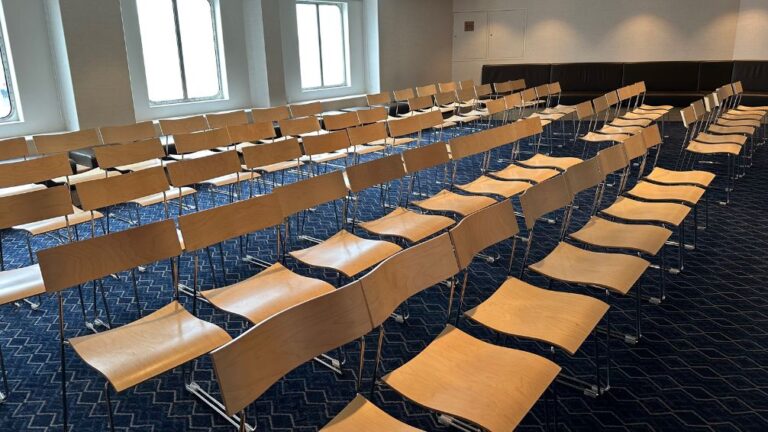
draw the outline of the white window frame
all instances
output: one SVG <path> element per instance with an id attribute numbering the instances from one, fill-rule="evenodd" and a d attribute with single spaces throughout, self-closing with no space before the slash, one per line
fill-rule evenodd
<path id="1" fill-rule="evenodd" d="M 317 37 L 320 54 L 320 67 L 321 85 L 313 87 L 304 87 L 302 82 L 302 90 L 306 91 L 344 87 L 349 87 L 350 78 L 349 28 L 348 21 L 348 4 L 344 2 L 321 0 L 297 0 L 296 5 L 302 4 L 315 6 L 315 14 L 317 22 Z M 342 84 L 330 85 L 325 85 L 325 75 L 323 59 L 323 47 L 321 35 L 319 5 L 325 5 L 334 6 L 338 8 L 341 15 L 343 40 L 344 47 L 343 51 L 344 55 L 343 59 L 344 65 L 344 79 Z M 298 60 L 301 68 L 301 59 Z"/>
<path id="2" fill-rule="evenodd" d="M 0 118 L 0 124 L 7 123 L 17 122 L 21 120 L 20 111 L 20 102 L 16 90 L 16 80 L 14 68 L 10 53 L 10 47 L 8 42 L 8 38 L 6 22 L 5 11 L 0 6 L 0 61 L 2 62 L 8 93 L 8 97 L 11 109 L 8 115 Z"/>
<path id="3" fill-rule="evenodd" d="M 286 97 L 289 103 L 323 99 L 338 98 L 348 96 L 366 94 L 367 85 L 364 24 L 363 15 L 363 0 L 357 0 L 296 0 L 290 1 L 280 0 L 281 30 Z M 314 3 L 344 4 L 346 12 L 342 15 L 346 32 L 346 54 L 347 64 L 346 85 L 338 86 L 303 89 L 301 81 L 296 10 L 296 3 Z"/>

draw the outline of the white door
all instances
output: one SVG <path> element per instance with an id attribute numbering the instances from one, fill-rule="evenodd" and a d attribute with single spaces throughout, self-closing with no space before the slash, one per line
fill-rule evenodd
<path id="1" fill-rule="evenodd" d="M 453 56 L 454 60 L 484 59 L 487 55 L 487 22 L 488 16 L 486 12 L 463 12 L 454 14 L 453 51 Z"/>
<path id="2" fill-rule="evenodd" d="M 526 14 L 526 10 L 520 9 L 521 10 L 495 11 L 488 12 L 488 58 L 493 59 L 520 58 L 524 57 L 525 28 Z"/>

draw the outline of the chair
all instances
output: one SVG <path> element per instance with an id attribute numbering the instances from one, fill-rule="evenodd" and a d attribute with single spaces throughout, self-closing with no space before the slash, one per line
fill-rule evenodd
<path id="1" fill-rule="evenodd" d="M 229 341 L 229 335 L 217 326 L 195 318 L 178 301 L 178 276 L 175 258 L 182 252 L 173 221 L 167 220 L 136 228 L 41 251 L 37 253 L 46 291 L 57 296 L 59 312 L 59 329 L 61 360 L 62 401 L 64 413 L 64 430 L 68 427 L 66 356 L 67 346 L 71 347 L 82 360 L 106 379 L 104 391 L 106 397 L 110 429 L 113 429 L 110 385 L 118 393 L 192 361 Z M 161 260 L 171 261 L 170 279 L 175 291 L 174 300 L 161 308 L 133 322 L 99 333 L 67 339 L 65 334 L 62 291 L 71 287 Z"/>
<path id="2" fill-rule="evenodd" d="M 70 155 L 74 151 L 84 150 L 93 148 L 102 145 L 97 129 L 88 129 L 79 131 L 60 134 L 48 135 L 39 135 L 33 136 L 33 140 L 35 148 L 38 154 L 45 155 L 49 155 L 57 153 L 64 153 Z M 66 177 L 51 178 L 52 182 L 60 184 L 67 183 L 72 185 L 94 179 L 120 175 L 120 172 L 110 171 L 106 171 L 100 168 L 91 168 L 78 165 L 76 167 L 77 172 Z"/>
<path id="3" fill-rule="evenodd" d="M 205 116 L 208 124 L 211 129 L 227 128 L 231 126 L 236 126 L 245 125 L 251 123 L 245 110 L 238 110 L 229 112 L 206 114 Z"/>
<path id="4" fill-rule="evenodd" d="M 25 137 L 19 137 L 15 138 L 11 138 L 0 140 L 0 161 L 8 161 L 22 159 L 27 159 L 32 154 L 30 150 Z"/>
<path id="5" fill-rule="evenodd" d="M 312 102 L 308 103 L 298 104 L 289 105 L 289 109 L 291 113 L 291 118 L 299 118 L 313 116 L 317 116 L 323 112 L 323 107 L 321 102 Z"/>
<path id="6" fill-rule="evenodd" d="M 636 82 L 638 94 L 641 96 L 638 99 L 637 104 L 640 105 L 636 107 L 635 111 L 640 110 L 647 111 L 660 110 L 671 111 L 674 107 L 670 105 L 652 106 L 644 103 L 646 94 L 646 86 L 644 81 L 641 81 L 637 83 Z"/>
<path id="7" fill-rule="evenodd" d="M 154 138 L 158 138 L 159 134 L 153 121 L 145 121 L 134 124 L 99 128 L 103 144 L 121 144 L 147 140 Z"/>
<path id="8" fill-rule="evenodd" d="M 213 129 L 185 134 L 178 134 L 172 136 L 175 148 L 175 152 L 169 156 L 173 159 L 178 160 L 193 159 L 208 156 L 217 153 L 219 148 L 225 148 L 231 146 L 231 141 L 226 128 L 220 129 Z"/>
<path id="9" fill-rule="evenodd" d="M 266 181 L 265 176 L 271 174 L 275 180 L 278 173 L 283 173 L 282 183 L 285 179 L 284 174 L 286 170 L 295 169 L 299 170 L 299 177 L 303 176 L 302 166 L 305 165 L 299 160 L 303 155 L 301 147 L 297 139 L 290 138 L 283 141 L 271 143 L 267 143 L 244 147 L 242 150 L 242 155 L 245 167 L 249 170 L 255 171 L 259 173 L 266 191 Z"/>
<path id="10" fill-rule="evenodd" d="M 400 118 L 388 121 L 387 124 L 389 131 L 389 136 L 393 139 L 386 142 L 391 147 L 407 145 L 415 142 L 417 147 L 420 145 L 422 136 L 421 131 L 421 120 L 416 116 L 412 116 L 408 117 Z M 409 137 L 416 134 L 416 138 Z"/>
<path id="11" fill-rule="evenodd" d="M 336 131 L 356 127 L 361 125 L 357 112 L 345 112 L 345 113 L 333 115 L 327 115 L 323 117 L 323 121 L 324 129 L 330 131 Z"/>
<path id="12" fill-rule="evenodd" d="M 564 171 L 568 168 L 581 162 L 581 159 L 573 157 L 556 157 L 536 152 L 533 156 L 525 160 L 518 160 L 516 164 L 531 168 L 544 168 L 555 169 L 560 171 Z M 539 136 L 536 146 L 536 150 L 538 150 L 541 135 L 543 131 L 542 125 L 538 118 L 529 118 L 517 122 L 519 136 L 524 137 L 532 137 Z"/>
<path id="13" fill-rule="evenodd" d="M 363 239 L 343 229 L 337 214 L 337 221 L 340 231 L 324 241 L 317 241 L 316 245 L 300 250 L 293 250 L 289 252 L 290 256 L 307 265 L 335 270 L 340 275 L 352 278 L 402 249 L 396 244 L 384 241 Z M 347 195 L 347 190 L 342 172 L 336 171 L 291 184 L 279 187 L 275 191 L 278 195 L 283 213 L 287 218 L 300 212 L 327 203 L 334 202 L 343 198 Z"/>
<path id="14" fill-rule="evenodd" d="M 421 96 L 434 96 L 438 91 L 437 86 L 434 84 L 427 84 L 429 85 L 421 86 L 417 86 L 416 89 L 416 95 Z"/>
<path id="15" fill-rule="evenodd" d="M 457 83 L 452 81 L 452 82 L 437 83 L 437 87 L 439 92 L 453 92 L 455 93 L 457 89 L 458 91 L 458 87 Z"/>
<path id="16" fill-rule="evenodd" d="M 300 160 L 305 163 L 309 163 L 310 173 L 315 174 L 319 174 L 319 167 L 321 164 L 327 167 L 329 163 L 340 159 L 344 159 L 344 166 L 347 166 L 347 158 L 349 154 L 349 149 L 351 145 L 347 132 L 343 130 L 320 135 L 308 135 L 303 137 L 302 142 L 304 156 Z"/>
<path id="17" fill-rule="evenodd" d="M 345 174 L 354 202 L 352 213 L 352 229 L 358 226 L 368 232 L 380 236 L 393 237 L 405 240 L 411 243 L 417 243 L 446 229 L 455 223 L 452 219 L 442 216 L 421 214 L 400 206 L 399 203 L 405 184 L 401 179 L 406 176 L 406 170 L 400 154 L 389 156 L 347 168 Z M 362 199 L 361 192 L 374 186 L 382 187 L 381 205 L 384 210 L 389 193 L 388 184 L 397 180 L 401 180 L 400 191 L 397 195 L 398 202 L 391 211 L 382 217 L 371 221 L 357 223 L 357 211 L 359 203 Z"/>
<path id="18" fill-rule="evenodd" d="M 285 137 L 296 137 L 301 139 L 306 136 L 327 134 L 328 131 L 321 129 L 319 121 L 315 116 L 308 117 L 285 119 L 279 121 L 280 134 Z"/>
<path id="19" fill-rule="evenodd" d="M 478 340 L 449 324 L 427 347 L 406 363 L 381 377 L 380 382 L 422 407 L 445 414 L 440 421 L 458 426 L 463 430 L 472 430 L 474 424 L 491 431 L 514 429 L 555 378 L 561 369 L 549 360 L 526 352 L 497 346 Z M 384 339 L 384 323 L 398 306 L 412 296 L 442 281 L 453 277 L 459 270 L 448 233 L 410 248 L 386 260 L 360 280 L 374 327 L 379 327 L 379 344 L 373 378 L 375 387 L 381 355 L 381 343 Z"/>
<path id="20" fill-rule="evenodd" d="M 368 107 L 379 107 L 388 108 L 392 101 L 390 92 L 383 92 L 376 94 L 370 94 L 366 95 L 366 99 Z"/>
<path id="21" fill-rule="evenodd" d="M 235 145 L 233 146 L 219 148 L 219 150 L 227 150 L 233 148 L 242 154 L 245 147 L 254 146 L 263 141 L 270 142 L 275 142 L 276 133 L 272 122 L 258 122 L 248 124 L 231 126 L 227 127 L 227 132 L 229 136 L 229 141 Z"/>
<path id="22" fill-rule="evenodd" d="M 208 187 L 212 202 L 215 206 L 215 197 L 218 192 L 216 188 L 224 186 L 232 186 L 244 181 L 251 180 L 258 177 L 258 173 L 250 171 L 244 173 L 237 151 L 219 152 L 208 156 L 192 159 L 183 160 L 167 165 L 166 168 L 171 185 L 177 188 L 186 187 L 194 185 L 203 185 Z M 239 193 L 238 188 L 231 188 L 235 190 L 227 194 L 231 202 Z M 249 197 L 253 195 L 252 186 L 249 181 Z"/>
<path id="23" fill-rule="evenodd" d="M 595 329 L 608 311 L 608 304 L 585 295 L 552 291 L 534 286 L 513 277 L 509 277 L 488 299 L 464 313 L 465 317 L 479 324 L 505 335 L 542 341 L 552 346 L 556 346 L 572 355 L 576 353 L 590 334 L 594 335 L 595 343 L 596 384 L 584 387 L 585 383 L 561 374 L 560 380 L 568 379 L 568 384 L 594 397 L 608 390 L 609 377 L 605 379 L 606 386 L 601 385 L 602 381 L 599 364 L 599 341 Z M 464 219 L 450 231 L 451 238 L 461 270 L 467 271 L 474 257 L 481 251 L 515 236 L 520 231 L 511 202 L 506 201 L 480 211 Z M 457 319 L 462 315 L 462 306 L 467 284 L 466 274 L 461 290 Z"/>
<path id="24" fill-rule="evenodd" d="M 576 112 L 576 107 L 568 105 L 560 105 L 560 99 L 562 94 L 562 90 L 561 86 L 559 82 L 554 82 L 547 85 L 550 96 L 557 96 L 553 107 L 548 107 L 541 111 L 546 114 L 549 113 L 555 113 L 570 114 Z"/>
<path id="25" fill-rule="evenodd" d="M 575 105 L 577 121 L 575 132 L 575 139 L 583 141 L 584 145 L 582 152 L 582 160 L 588 155 L 588 144 L 598 144 L 597 152 L 602 148 L 603 143 L 622 143 L 632 135 L 628 133 L 605 134 L 597 132 L 593 129 L 597 124 L 596 114 L 593 109 L 593 105 L 591 101 L 586 101 Z M 581 130 L 581 124 L 588 118 L 587 132 L 583 135 L 578 135 Z"/>
<path id="26" fill-rule="evenodd" d="M 346 130 L 349 140 L 351 146 L 349 151 L 352 151 L 358 156 L 371 153 L 385 151 L 388 138 L 386 124 L 383 122 L 372 123 L 350 128 Z"/>
<path id="27" fill-rule="evenodd" d="M 397 117 L 392 117 L 388 115 L 388 110 L 384 107 L 379 106 L 375 106 L 368 109 L 358 110 L 357 113 L 358 118 L 361 125 L 365 125 L 378 122 L 384 122 L 397 119 Z"/>
<path id="28" fill-rule="evenodd" d="M 676 171 L 656 166 L 655 160 L 649 173 L 643 177 L 645 180 L 656 183 L 672 185 L 679 184 L 695 185 L 707 189 L 715 178 L 715 174 L 707 171 L 698 170 L 690 171 Z M 661 136 L 658 126 L 654 125 L 645 130 L 642 136 L 647 150 L 657 148 L 656 161 L 661 150 L 660 147 L 663 142 Z"/>
<path id="29" fill-rule="evenodd" d="M 163 136 L 170 137 L 174 135 L 185 134 L 190 134 L 196 132 L 204 131 L 210 129 L 206 117 L 203 115 L 194 116 L 181 118 L 163 119 L 159 120 L 160 129 Z"/>
<path id="30" fill-rule="evenodd" d="M 558 176 L 532 187 L 520 198 L 528 234 L 528 240 L 521 270 L 521 279 L 526 268 L 547 278 L 551 281 L 557 281 L 568 284 L 596 288 L 607 293 L 626 295 L 633 289 L 635 294 L 635 330 L 633 335 L 622 335 L 626 343 L 637 344 L 641 338 L 641 285 L 640 280 L 650 263 L 640 257 L 616 253 L 593 252 L 572 245 L 563 241 L 567 231 L 570 213 L 569 209 L 573 200 L 564 177 Z M 558 244 L 544 259 L 526 266 L 535 234 L 534 228 L 538 218 L 564 208 L 563 222 Z"/>
<path id="31" fill-rule="evenodd" d="M 280 107 L 258 108 L 253 108 L 251 112 L 254 123 L 269 122 L 274 123 L 291 118 L 291 113 L 288 106 L 278 106 Z"/>
<path id="32" fill-rule="evenodd" d="M 439 107 L 435 106 L 434 98 L 430 95 L 431 96 L 420 96 L 407 99 L 408 106 L 409 108 L 409 112 L 400 116 L 401 117 L 405 117 L 414 116 L 436 110 L 439 110 Z"/>

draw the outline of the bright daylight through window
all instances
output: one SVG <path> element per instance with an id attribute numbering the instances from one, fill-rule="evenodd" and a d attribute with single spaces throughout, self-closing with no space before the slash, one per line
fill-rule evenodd
<path id="1" fill-rule="evenodd" d="M 144 63 L 149 100 L 153 104 L 163 104 L 215 99 L 222 98 L 222 85 L 217 36 L 216 15 L 213 0 L 137 0 L 137 6 Z"/>
<path id="2" fill-rule="evenodd" d="M 2 69 L 0 76 L 0 122 L 14 121 L 18 119 L 18 113 L 12 82 L 12 73 L 9 60 L 7 42 L 0 27 L 0 62 Z"/>
<path id="3" fill-rule="evenodd" d="M 347 34 L 345 14 L 347 5 L 343 3 L 323 2 L 297 2 L 296 9 L 299 47 L 301 82 L 302 90 L 338 87 L 349 85 L 348 78 Z"/>

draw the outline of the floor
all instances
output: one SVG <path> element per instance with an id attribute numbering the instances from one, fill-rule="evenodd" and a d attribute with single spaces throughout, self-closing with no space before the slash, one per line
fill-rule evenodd
<path id="1" fill-rule="evenodd" d="M 556 385 L 559 431 L 617 430 L 768 431 L 768 299 L 765 286 L 768 275 L 768 206 L 765 189 L 768 165 L 765 149 L 759 148 L 747 176 L 739 181 L 729 206 L 715 204 L 720 192 L 711 197 L 708 228 L 698 233 L 696 249 L 687 253 L 684 272 L 667 277 L 667 299 L 660 305 L 643 304 L 643 340 L 635 346 L 611 340 L 611 390 L 596 400 L 568 387 Z M 10 397 L 0 408 L 0 431 L 41 431 L 62 429 L 56 299 L 46 297 L 38 310 L 10 305 L 0 308 L 0 344 L 9 373 Z M 314 361 L 301 366 L 274 386 L 254 404 L 249 416 L 261 431 L 313 431 L 324 425 L 355 396 L 357 343 L 346 346 L 344 372 L 340 377 Z M 182 371 L 178 369 L 113 397 L 118 431 L 230 431 L 235 429 L 184 389 Z M 391 371 L 425 347 L 444 327 L 448 290 L 438 285 L 412 298 L 402 310 L 410 315 L 405 323 L 388 321 L 383 352 L 383 371 Z M 103 396 L 104 380 L 68 350 L 67 358 L 70 431 L 107 431 L 107 414 Z M 472 265 L 466 302 L 470 308 L 489 296 L 505 278 L 510 249 L 508 243 L 486 252 L 502 258 L 491 263 L 478 260 Z M 435 416 L 384 388 L 377 388 L 373 400 L 380 407 L 408 424 L 427 430 L 450 430 L 440 425 Z M 172 298 L 167 264 L 159 263 L 138 274 L 142 310 L 156 310 Z M 119 325 L 138 318 L 128 272 L 107 280 L 103 281 L 112 321 Z M 256 274 L 261 269 L 240 261 L 238 242 L 230 241 L 223 245 L 227 284 Z M 571 373 L 590 379 L 593 369 L 591 341 L 573 358 L 558 352 L 555 360 Z M 326 239 L 337 230 L 331 205 L 307 216 L 306 234 Z M 76 288 L 65 292 L 66 337 L 86 334 Z M 20 234 L 4 235 L 5 264 L 10 268 L 28 264 L 27 246 Z M 245 329 L 243 321 L 203 305 L 198 316 L 222 326 L 234 337 Z M 673 167 L 682 138 L 682 127 L 670 124 L 659 165 Z M 268 261 L 275 261 L 274 232 L 251 237 L 248 252 Z M 613 299 L 610 320 L 618 328 L 631 322 L 634 303 L 629 299 Z M 557 225 L 546 226 L 533 246 L 532 261 L 544 256 L 555 244 Z M 382 213 L 377 190 L 360 197 L 360 220 L 372 219 Z M 217 394 L 209 360 L 203 357 L 195 366 L 194 379 L 201 386 Z M 376 335 L 369 335 L 362 392 L 370 394 Z M 544 406 L 539 402 L 520 426 L 520 430 L 543 430 Z M 508 338 L 497 342 L 547 356 L 548 348 L 536 343 Z M 289 260 L 288 266 L 302 273 L 337 283 L 336 274 L 307 268 Z M 458 182 L 478 176 L 477 160 L 460 163 Z M 422 177 L 423 191 L 438 192 L 441 169 Z M 459 328 L 495 343 L 496 336 L 461 319 Z M 579 210 L 570 231 L 584 222 L 591 197 L 579 197 Z M 181 269 L 182 282 L 191 283 L 192 258 L 184 257 Z M 214 198 L 222 205 L 227 197 L 200 193 L 201 207 L 210 207 Z M 89 317 L 94 313 L 92 286 L 83 289 Z M 658 274 L 651 272 L 643 285 L 650 294 L 656 287 Z M 554 153 L 580 155 L 582 148 L 567 144 Z M 222 277 L 218 249 L 212 250 L 218 285 Z M 54 239 L 35 238 L 34 249 L 53 246 Z M 208 264 L 203 269 L 203 289 L 213 286 Z M 161 205 L 144 211 L 148 219 L 162 217 Z M 522 254 L 518 246 L 513 268 L 519 269 Z M 524 279 L 535 284 L 547 283 L 528 274 Z M 99 293 L 99 317 L 107 321 Z M 115 220 L 111 229 L 124 229 L 126 225 Z M 84 227 L 79 234 L 87 236 L 91 228 Z M 553 289 L 578 290 L 554 284 Z"/>

